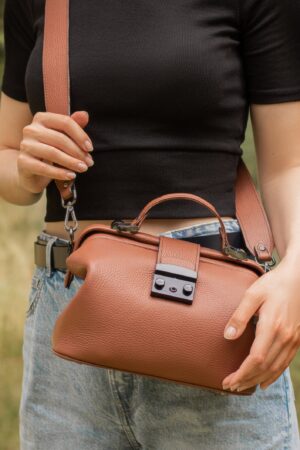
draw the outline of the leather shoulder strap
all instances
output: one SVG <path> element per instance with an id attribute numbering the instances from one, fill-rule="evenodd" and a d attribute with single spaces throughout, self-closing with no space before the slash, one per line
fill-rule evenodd
<path id="1" fill-rule="evenodd" d="M 43 56 L 43 75 L 46 111 L 70 115 L 70 88 L 69 65 L 69 0 L 46 0 L 45 5 Z M 267 261 L 271 259 L 274 246 L 272 234 L 264 208 L 251 176 L 242 159 L 240 159 L 235 187 L 236 197 L 236 216 L 239 222 L 248 250 L 262 261 Z M 67 200 L 72 196 L 71 183 L 55 181 L 63 199 Z"/>
<path id="2" fill-rule="evenodd" d="M 274 241 L 270 226 L 261 200 L 255 186 L 251 175 L 242 159 L 240 159 L 235 186 L 235 198 L 236 216 L 239 222 L 247 248 L 262 261 L 267 261 L 269 260 L 274 248 Z"/>
<path id="3" fill-rule="evenodd" d="M 66 115 L 70 115 L 69 82 L 69 4 L 69 0 L 46 0 L 45 4 L 44 27 L 44 36 L 43 57 L 42 61 L 44 86 L 45 105 L 47 111 Z"/>

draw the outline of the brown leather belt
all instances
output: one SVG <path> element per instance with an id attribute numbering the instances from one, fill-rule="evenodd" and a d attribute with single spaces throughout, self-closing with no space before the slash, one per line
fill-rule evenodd
<path id="1" fill-rule="evenodd" d="M 65 272 L 67 268 L 66 265 L 66 259 L 70 252 L 68 241 L 43 233 L 38 238 L 34 245 L 35 264 L 41 267 L 49 268 L 47 270 L 59 270 Z M 221 251 L 220 242 L 220 238 L 218 234 L 206 235 L 196 236 L 189 238 L 181 239 L 183 240 L 187 240 L 198 243 L 203 246 L 216 249 Z M 232 232 L 228 233 L 231 245 L 240 248 L 246 248 L 244 244 L 242 233 L 240 231 L 236 232 Z M 253 255 L 248 256 L 253 259 Z"/>
<path id="2" fill-rule="evenodd" d="M 53 237 L 49 239 L 44 237 L 47 236 L 42 234 L 37 239 L 34 244 L 34 258 L 36 266 L 45 267 L 49 267 L 54 270 L 66 271 L 66 259 L 70 253 L 70 247 L 68 241 L 67 241 Z"/>

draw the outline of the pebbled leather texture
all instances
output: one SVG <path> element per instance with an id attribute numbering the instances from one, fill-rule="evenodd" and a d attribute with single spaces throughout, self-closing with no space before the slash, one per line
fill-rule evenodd
<path id="1" fill-rule="evenodd" d="M 246 289 L 264 272 L 260 265 L 251 259 L 237 260 L 216 250 L 202 248 L 197 244 L 174 239 L 161 238 L 140 232 L 133 234 L 118 231 L 101 224 L 96 224 L 83 230 L 76 240 L 73 253 L 67 259 L 68 272 L 65 279 L 66 287 L 70 284 L 74 275 L 86 280 L 56 321 L 52 337 L 52 349 L 58 356 L 76 362 L 126 371 L 223 392 L 221 382 L 230 373 L 236 370 L 248 354 L 255 336 L 255 323 L 251 320 L 241 337 L 233 341 L 226 340 L 223 336 L 225 325 L 240 302 Z M 69 57 L 68 52 L 69 0 L 46 0 L 43 58 L 43 70 L 46 110 L 62 114 L 70 114 Z M 263 260 L 270 260 L 274 244 L 265 212 L 250 175 L 241 159 L 236 184 L 236 212 L 249 251 Z M 157 261 L 161 259 L 185 267 L 194 267 L 198 274 L 193 302 L 189 304 L 150 295 L 153 277 Z M 154 204 L 180 196 L 203 204 L 216 214 L 220 222 L 220 229 L 223 245 L 227 244 L 226 230 L 214 206 L 200 197 L 185 193 L 171 194 L 150 201 L 135 220 L 141 224 L 148 212 Z M 72 196 L 72 182 L 56 181 L 63 200 L 68 201 Z M 250 395 L 257 389 L 254 387 L 240 392 L 227 392 L 233 395 Z"/>
<path id="2" fill-rule="evenodd" d="M 86 281 L 57 319 L 52 336 L 52 349 L 58 356 L 81 363 L 110 368 L 151 376 L 171 381 L 222 391 L 222 380 L 230 373 L 237 369 L 249 353 L 255 334 L 255 321 L 250 321 L 243 335 L 238 340 L 230 341 L 223 337 L 224 328 L 231 315 L 238 305 L 245 291 L 264 271 L 254 260 L 235 260 L 214 249 L 200 248 L 199 244 L 163 237 L 158 237 L 139 232 L 134 235 L 113 230 L 103 224 L 85 229 L 77 243 L 77 249 L 67 258 L 67 266 L 72 273 Z M 162 253 L 164 262 L 183 260 L 182 267 L 197 268 L 198 275 L 193 302 L 190 306 L 176 301 L 150 296 L 151 286 L 157 261 L 161 260 Z M 228 391 L 231 395 L 250 395 L 255 391 L 254 387 L 239 393 Z M 163 252 L 160 247 L 161 242 L 165 243 Z M 195 255 L 199 258 L 195 264 Z"/>
<path id="3" fill-rule="evenodd" d="M 178 265 L 182 267 L 190 269 L 193 271 L 197 272 L 199 264 L 200 245 L 189 245 L 192 243 L 183 241 L 179 249 L 176 239 L 175 241 L 173 238 L 162 236 L 160 238 L 158 254 L 157 263 Z"/>

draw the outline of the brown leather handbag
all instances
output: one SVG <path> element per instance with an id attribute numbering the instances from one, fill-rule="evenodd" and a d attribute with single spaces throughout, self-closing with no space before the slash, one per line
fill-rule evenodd
<path id="1" fill-rule="evenodd" d="M 249 173 L 241 160 L 238 170 L 236 185 L 236 212 L 248 250 L 256 258 L 251 260 L 243 250 L 234 248 L 230 245 L 222 219 L 213 206 L 203 198 L 187 193 L 171 193 L 154 199 L 145 206 L 137 217 L 129 223 L 115 220 L 111 225 L 97 224 L 88 227 L 72 242 L 77 225 L 74 209 L 77 194 L 73 182 L 56 182 L 61 194 L 63 205 L 66 209 L 66 228 L 69 232 L 73 250 L 67 260 L 68 271 L 64 280 L 67 288 L 75 275 L 85 280 L 75 296 L 57 318 L 52 337 L 52 349 L 57 356 L 79 363 L 115 369 L 222 392 L 222 380 L 229 374 L 237 369 L 249 353 L 255 334 L 255 316 L 249 322 L 242 336 L 235 340 L 226 340 L 223 335 L 226 323 L 239 304 L 247 288 L 275 264 L 272 255 L 274 243 L 265 212 Z M 163 201 L 191 200 L 208 209 L 219 220 L 222 251 L 202 247 L 198 244 L 171 238 L 143 233 L 140 229 L 151 209 Z M 69 92 L 68 41 L 68 0 L 48 0 L 46 4 L 43 64 L 46 110 L 70 115 Z M 251 395 L 257 390 L 255 386 L 240 392 L 225 391 L 233 395 Z"/>

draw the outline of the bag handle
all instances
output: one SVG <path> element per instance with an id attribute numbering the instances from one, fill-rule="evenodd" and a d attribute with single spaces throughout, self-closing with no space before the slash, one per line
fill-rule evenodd
<path id="1" fill-rule="evenodd" d="M 138 232 L 144 221 L 152 208 L 162 203 L 173 200 L 189 200 L 206 207 L 213 213 L 218 220 L 220 225 L 219 229 L 221 238 L 221 245 L 223 253 L 229 255 L 238 254 L 240 259 L 244 259 L 248 257 L 246 253 L 241 249 L 234 249 L 229 243 L 228 237 L 224 223 L 221 217 L 213 205 L 209 202 L 201 197 L 194 194 L 188 193 L 173 193 L 169 194 L 166 194 L 153 199 L 143 208 L 139 214 L 132 222 L 128 223 L 122 221 L 114 220 L 111 227 L 123 231 Z M 240 250 L 237 253 L 236 250 Z"/>
<path id="2" fill-rule="evenodd" d="M 189 200 L 197 203 L 204 206 L 208 209 L 215 215 L 218 220 L 220 224 L 221 229 L 226 235 L 225 228 L 223 221 L 221 217 L 213 205 L 206 200 L 201 197 L 194 194 L 188 193 L 172 193 L 166 194 L 155 198 L 146 204 L 139 214 L 131 223 L 132 226 L 137 228 L 137 232 L 149 213 L 151 209 L 159 204 L 172 200 Z"/>
<path id="3" fill-rule="evenodd" d="M 46 111 L 69 115 L 71 110 L 70 105 L 69 49 L 69 0 L 46 0 L 45 5 L 43 54 L 43 74 L 45 101 Z M 235 187 L 236 216 L 240 224 L 247 248 L 259 261 L 271 261 L 274 244 L 272 233 L 262 203 L 249 172 L 242 159 L 240 157 Z M 66 222 L 75 217 L 73 207 L 76 200 L 76 193 L 73 181 L 64 181 L 54 180 L 60 192 L 63 206 L 67 208 L 66 217 Z M 73 233 L 76 228 L 69 226 Z"/>

